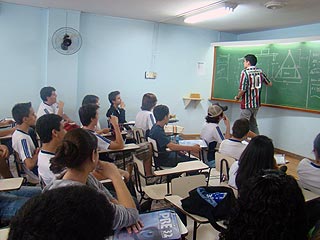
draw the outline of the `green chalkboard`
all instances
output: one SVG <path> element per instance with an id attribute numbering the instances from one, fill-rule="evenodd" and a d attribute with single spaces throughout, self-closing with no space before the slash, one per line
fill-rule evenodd
<path id="1" fill-rule="evenodd" d="M 320 42 L 298 42 L 300 43 L 280 44 L 268 44 L 257 46 L 240 46 L 234 47 L 220 46 L 214 47 L 214 67 L 212 87 L 212 99 L 229 100 L 233 100 L 238 91 L 240 74 L 243 69 L 243 57 L 247 54 L 255 54 L 258 59 L 257 67 L 261 68 L 273 83 L 272 87 L 263 86 L 261 98 L 262 103 L 271 106 L 289 108 L 314 112 L 320 112 Z"/>

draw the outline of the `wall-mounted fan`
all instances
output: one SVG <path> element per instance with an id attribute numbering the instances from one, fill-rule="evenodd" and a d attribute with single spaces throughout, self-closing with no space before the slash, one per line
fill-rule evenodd
<path id="1" fill-rule="evenodd" d="M 71 55 L 77 52 L 81 47 L 82 43 L 82 39 L 80 34 L 77 30 L 70 27 L 62 27 L 55 31 L 52 37 L 52 44 L 54 49 L 58 52 L 65 55 Z"/>

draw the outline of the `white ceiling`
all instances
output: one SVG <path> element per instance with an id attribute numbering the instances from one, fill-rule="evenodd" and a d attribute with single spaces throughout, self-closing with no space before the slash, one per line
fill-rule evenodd
<path id="1" fill-rule="evenodd" d="M 147 20 L 151 21 L 182 25 L 188 25 L 183 22 L 185 13 L 221 1 L 215 0 L 197 0 L 199 1 L 191 0 L 5 0 L 5 2 L 48 8 L 57 8 L 68 9 L 105 15 L 118 17 Z M 239 5 L 232 14 L 211 21 L 195 24 L 195 27 L 209 28 L 214 30 L 237 33 L 241 33 L 301 25 L 320 22 L 320 0 L 286 0 L 287 3 L 285 7 L 275 10 L 268 9 L 263 5 L 269 0 L 232 0 Z M 280 2 L 285 0 L 276 0 Z"/>

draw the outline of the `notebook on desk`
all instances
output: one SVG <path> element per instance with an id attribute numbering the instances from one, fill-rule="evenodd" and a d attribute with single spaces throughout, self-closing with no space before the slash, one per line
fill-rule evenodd
<path id="1" fill-rule="evenodd" d="M 156 211 L 143 214 L 140 214 L 140 218 L 144 225 L 141 231 L 136 234 L 135 233 L 129 234 L 126 229 L 119 231 L 119 230 L 115 232 L 113 240 L 133 240 L 137 239 L 142 240 L 161 240 L 166 239 L 171 240 L 180 239 L 181 237 L 180 231 L 176 214 L 173 210 L 169 209 L 164 210 Z"/>
<path id="2" fill-rule="evenodd" d="M 274 154 L 274 157 L 276 161 L 277 165 L 286 165 L 284 164 L 289 163 L 289 161 L 285 159 L 285 155 L 283 154 Z"/>
<path id="3" fill-rule="evenodd" d="M 0 191 L 5 191 L 16 190 L 20 188 L 22 184 L 23 180 L 23 178 L 21 177 L 17 178 L 14 178 L 0 179 Z"/>

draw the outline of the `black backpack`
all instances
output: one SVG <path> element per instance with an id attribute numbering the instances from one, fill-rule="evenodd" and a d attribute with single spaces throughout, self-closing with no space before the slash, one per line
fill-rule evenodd
<path id="1" fill-rule="evenodd" d="M 217 221 L 225 220 L 229 220 L 230 214 L 232 209 L 235 204 L 236 200 L 233 190 L 231 188 L 223 186 L 205 186 L 201 187 L 197 187 L 189 192 L 189 196 L 181 200 L 183 209 L 190 213 L 198 215 L 207 218 L 212 226 L 222 234 L 226 232 L 226 228 L 223 227 L 218 224 L 217 225 Z"/>

